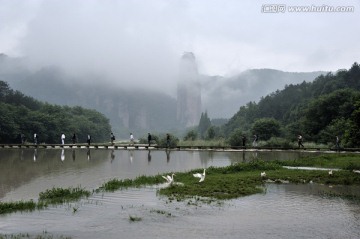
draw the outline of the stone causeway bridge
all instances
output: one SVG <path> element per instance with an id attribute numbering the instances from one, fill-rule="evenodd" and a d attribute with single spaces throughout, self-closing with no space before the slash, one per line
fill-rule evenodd
<path id="1" fill-rule="evenodd" d="M 28 143 L 26 144 L 0 144 L 0 148 L 7 149 L 5 148 L 12 149 L 37 148 L 50 149 L 74 149 L 78 148 L 97 149 L 103 149 L 130 150 L 128 149 L 135 150 L 196 150 L 231 151 L 304 151 L 325 152 L 323 151 L 332 152 L 356 152 L 360 153 L 360 148 L 342 148 L 338 149 L 334 148 L 319 148 L 315 147 L 309 148 L 285 147 L 268 147 L 234 146 L 204 146 L 200 145 L 194 146 L 177 146 L 168 148 L 154 144 L 149 145 L 147 144 L 122 144 L 98 143 L 84 144 L 86 143 L 78 144 L 32 144 Z"/>

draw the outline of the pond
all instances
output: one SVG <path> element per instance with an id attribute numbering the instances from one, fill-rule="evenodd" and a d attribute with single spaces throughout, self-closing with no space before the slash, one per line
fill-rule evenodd
<path id="1" fill-rule="evenodd" d="M 194 202 L 191 206 L 184 202 L 169 202 L 169 198 L 157 196 L 156 191 L 161 185 L 139 189 L 131 189 L 109 193 L 95 194 L 78 202 L 50 207 L 40 211 L 8 214 L 0 216 L 0 234 L 9 234 L 28 233 L 32 235 L 40 234 L 45 231 L 57 235 L 69 236 L 73 238 L 163 238 L 167 237 L 178 238 L 192 237 L 197 238 L 289 238 L 360 238 L 360 207 L 359 202 L 325 196 L 324 192 L 346 190 L 359 191 L 359 187 L 340 187 L 312 184 L 296 185 L 288 184 L 284 185 L 268 184 L 264 193 L 227 201 L 221 204 L 198 204 Z M 22 200 L 37 199 L 39 193 L 53 187 L 84 187 L 89 190 L 96 189 L 105 182 L 115 178 L 121 179 L 132 178 L 142 175 L 154 175 L 166 172 L 184 172 L 197 168 L 206 168 L 212 166 L 225 166 L 238 162 L 249 161 L 255 158 L 266 160 L 286 160 L 298 158 L 309 153 L 306 152 L 230 152 L 196 151 L 127 150 L 85 149 L 0 149 L 0 200 L 5 202 Z"/>

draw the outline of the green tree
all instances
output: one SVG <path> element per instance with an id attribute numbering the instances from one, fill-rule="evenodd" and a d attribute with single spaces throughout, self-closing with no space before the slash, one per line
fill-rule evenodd
<path id="1" fill-rule="evenodd" d="M 242 146 L 243 144 L 243 137 L 245 137 L 244 133 L 243 132 L 240 128 L 236 129 L 230 134 L 230 135 L 227 140 L 228 143 L 232 146 Z"/>
<path id="2" fill-rule="evenodd" d="M 184 138 L 184 140 L 188 140 L 193 141 L 197 139 L 197 131 L 195 130 L 191 130 L 187 132 Z"/>
<path id="3" fill-rule="evenodd" d="M 273 118 L 262 118 L 255 121 L 252 127 L 252 132 L 253 134 L 257 134 L 262 140 L 268 140 L 272 137 L 276 137 L 280 136 L 281 132 L 280 128 L 280 123 L 276 120 Z"/>
<path id="4" fill-rule="evenodd" d="M 356 100 L 360 98 L 360 93 L 350 89 L 342 89 L 319 97 L 314 99 L 309 103 L 308 107 L 304 110 L 302 119 L 304 130 L 315 141 L 322 140 L 320 132 L 330 125 L 333 122 L 337 119 L 341 118 L 348 119 L 351 115 L 354 110 L 354 104 Z"/>
<path id="5" fill-rule="evenodd" d="M 348 123 L 347 127 L 342 127 L 345 129 L 344 138 L 344 142 L 346 146 L 353 147 L 359 147 L 360 145 L 360 100 L 359 100 L 355 102 L 354 106 L 354 110 L 351 115 L 349 119 L 349 123 Z"/>
<path id="6" fill-rule="evenodd" d="M 85 142 L 87 134 L 91 135 L 95 142 L 106 142 L 111 129 L 108 119 L 102 114 L 94 110 L 85 109 L 80 107 L 73 107 L 53 105 L 40 102 L 30 97 L 25 96 L 20 92 L 11 90 L 6 82 L 0 81 L 0 142 L 5 143 L 20 143 L 19 135 L 22 133 L 32 142 L 34 133 L 38 134 L 39 138 L 39 142 L 54 143 L 59 143 L 61 134 L 69 135 L 68 140 L 74 132 L 79 135 L 77 137 Z"/>
<path id="7" fill-rule="evenodd" d="M 207 129 L 206 134 L 206 138 L 209 139 L 214 139 L 216 136 L 216 128 L 215 126 L 211 126 Z"/>
<path id="8" fill-rule="evenodd" d="M 157 142 L 159 146 L 164 147 L 164 148 L 167 147 L 167 135 L 165 134 L 161 134 L 158 138 L 158 142 Z M 170 147 L 172 148 L 176 147 L 178 142 L 179 142 L 179 139 L 175 136 L 173 134 L 169 134 L 170 138 Z"/>
<path id="9" fill-rule="evenodd" d="M 206 136 L 206 132 L 211 125 L 211 122 L 207 114 L 207 112 L 203 113 L 201 115 L 200 121 L 198 127 L 198 132 L 201 139 L 204 139 Z"/>

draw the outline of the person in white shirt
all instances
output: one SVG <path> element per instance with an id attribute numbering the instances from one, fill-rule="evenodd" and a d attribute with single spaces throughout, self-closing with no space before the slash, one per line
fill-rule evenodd
<path id="1" fill-rule="evenodd" d="M 130 133 L 130 144 L 133 145 L 134 145 L 134 137 L 132 133 Z"/>
<path id="2" fill-rule="evenodd" d="M 65 134 L 63 133 L 62 132 L 61 139 L 62 144 L 66 143 L 65 142 Z"/>

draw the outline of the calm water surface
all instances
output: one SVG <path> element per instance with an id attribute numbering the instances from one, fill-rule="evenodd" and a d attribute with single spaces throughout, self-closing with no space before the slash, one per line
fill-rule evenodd
<path id="1" fill-rule="evenodd" d="M 167 198 L 157 197 L 156 192 L 161 185 L 139 189 L 131 189 L 112 193 L 96 194 L 81 201 L 29 213 L 15 213 L 0 216 L 0 234 L 14 234 L 21 233 L 40 234 L 44 231 L 57 235 L 71 236 L 73 238 L 195 238 L 360 238 L 360 206 L 358 202 L 335 198 L 324 197 L 323 192 L 350 190 L 355 193 L 360 192 L 359 187 L 333 187 L 312 184 L 300 185 L 280 185 L 268 184 L 264 193 L 227 201 L 222 205 L 203 205 L 191 206 L 183 202 L 168 202 Z M 140 175 L 153 175 L 165 172 L 186 171 L 196 168 L 205 168 L 211 166 L 225 166 L 236 162 L 249 161 L 256 157 L 266 160 L 280 159 L 282 160 L 298 158 L 304 153 L 296 152 L 221 152 L 175 151 L 170 152 L 138 150 L 130 151 L 125 150 L 49 149 L 45 150 L 21 149 L 1 149 L 0 154 L 0 201 L 11 201 L 37 199 L 39 193 L 53 187 L 82 186 L 89 190 L 97 188 L 103 183 L 113 178 L 134 178 Z M 141 221 L 133 222 L 129 220 L 130 216 L 140 217 Z"/>

